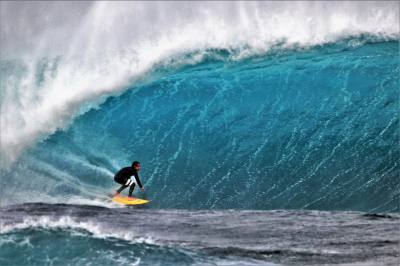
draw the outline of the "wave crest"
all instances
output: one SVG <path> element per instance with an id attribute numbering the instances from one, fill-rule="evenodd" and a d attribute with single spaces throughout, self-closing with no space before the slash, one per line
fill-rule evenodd
<path id="1" fill-rule="evenodd" d="M 97 2 L 93 3 L 46 3 L 46 9 L 40 4 L 1 2 L 1 29 L 2 42 L 1 59 L 1 124 L 2 132 L 1 145 L 2 165 L 14 161 L 23 150 L 37 140 L 66 127 L 72 119 L 86 110 L 102 102 L 107 95 L 118 93 L 162 62 L 175 58 L 179 64 L 195 63 L 203 59 L 202 52 L 184 62 L 179 55 L 212 49 L 234 51 L 236 59 L 267 52 L 278 44 L 285 48 L 314 46 L 353 36 L 365 34 L 385 39 L 399 39 L 398 2 L 370 2 L 366 3 L 344 2 L 292 2 L 178 3 L 128 3 Z"/>

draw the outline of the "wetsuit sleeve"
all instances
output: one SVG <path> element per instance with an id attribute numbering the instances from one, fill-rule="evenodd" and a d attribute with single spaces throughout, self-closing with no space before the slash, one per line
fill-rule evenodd
<path id="1" fill-rule="evenodd" d="M 134 175 L 136 182 L 139 186 L 140 188 L 144 188 L 143 187 L 140 180 L 139 176 L 137 172 L 135 172 Z"/>

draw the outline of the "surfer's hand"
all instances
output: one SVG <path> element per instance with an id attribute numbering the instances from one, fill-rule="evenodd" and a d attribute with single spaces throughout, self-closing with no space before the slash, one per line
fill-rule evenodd
<path id="1" fill-rule="evenodd" d="M 145 191 L 144 187 L 142 187 L 141 190 L 143 193 Z"/>

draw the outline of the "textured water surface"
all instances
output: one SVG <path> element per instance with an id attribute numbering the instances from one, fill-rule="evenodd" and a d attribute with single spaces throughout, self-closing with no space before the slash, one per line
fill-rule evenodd
<path id="1" fill-rule="evenodd" d="M 288 211 L 284 210 L 269 211 L 209 210 L 195 211 L 181 210 L 122 208 L 109 208 L 83 205 L 43 204 L 38 203 L 9 206 L 0 209 L 1 232 L 0 237 L 0 256 L 2 265 L 66 265 L 109 265 L 117 263 L 121 265 L 206 265 L 317 265 L 325 264 L 345 265 L 398 265 L 400 258 L 399 252 L 400 238 L 400 216 L 396 214 L 369 214 L 357 212 Z"/>
<path id="2" fill-rule="evenodd" d="M 76 119 L 66 131 L 59 131 L 28 150 L 11 169 L 2 172 L 0 195 L 3 204 L 19 202 L 28 195 L 37 200 L 65 201 L 64 197 L 77 197 L 94 199 L 116 189 L 112 175 L 121 167 L 130 165 L 133 160 L 141 160 L 143 181 L 148 190 L 148 197 L 154 200 L 154 206 L 162 208 L 318 209 L 329 210 L 399 211 L 400 176 L 399 151 L 399 78 L 398 42 L 379 42 L 353 47 L 351 39 L 343 42 L 303 51 L 279 51 L 272 54 L 236 62 L 209 60 L 197 65 L 173 70 L 162 68 L 153 73 L 153 78 L 142 84 L 134 86 L 121 95 L 109 98 L 106 102 Z"/>

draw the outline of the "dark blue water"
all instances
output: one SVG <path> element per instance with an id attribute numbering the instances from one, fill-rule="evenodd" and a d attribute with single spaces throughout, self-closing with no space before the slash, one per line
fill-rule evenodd
<path id="1" fill-rule="evenodd" d="M 108 99 L 96 109 L 92 109 L 74 120 L 66 131 L 59 131 L 29 149 L 12 169 L 2 173 L 0 190 L 2 203 L 22 202 L 27 197 L 37 200 L 64 201 L 73 197 L 98 200 L 118 187 L 111 179 L 116 170 L 138 159 L 142 164 L 142 179 L 147 189 L 146 196 L 153 201 L 151 206 L 157 208 L 212 209 L 286 209 L 351 210 L 381 212 L 398 212 L 400 187 L 399 144 L 399 78 L 398 41 L 389 41 L 364 43 L 359 39 L 351 39 L 306 50 L 292 50 L 278 49 L 263 56 L 237 61 L 228 60 L 225 51 L 211 51 L 208 59 L 196 65 L 184 67 L 160 67 L 121 94 Z"/>
<path id="2" fill-rule="evenodd" d="M 398 233 L 400 216 L 396 214 L 375 215 L 355 212 L 287 211 L 245 211 L 231 210 L 219 211 L 158 210 L 126 208 L 108 208 L 92 206 L 76 205 L 24 204 L 0 208 L 0 265 L 112 265 L 116 264 L 121 265 L 323 265 L 398 265 L 399 259 L 398 249 L 400 242 L 400 237 Z"/>

